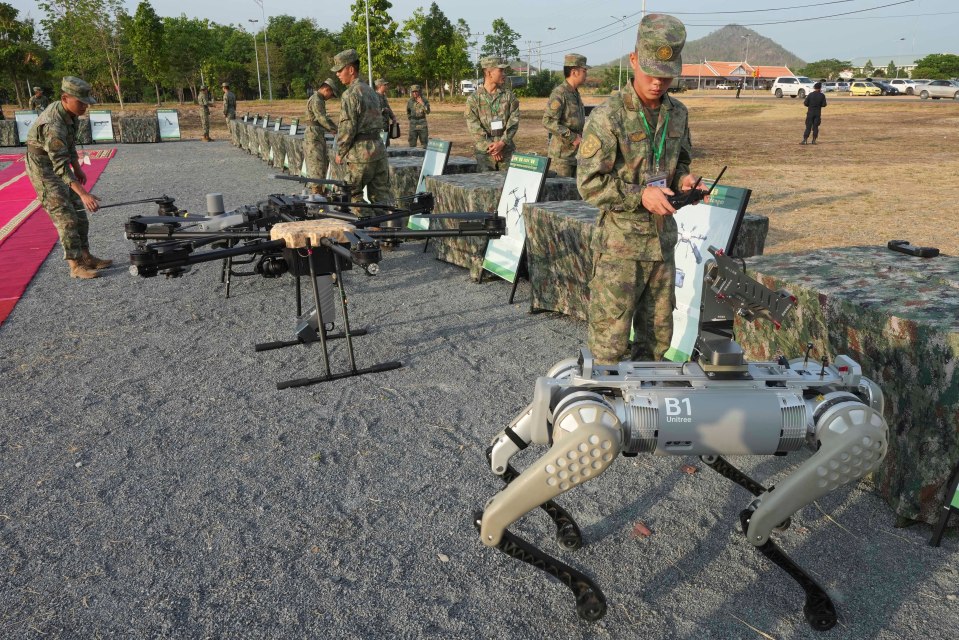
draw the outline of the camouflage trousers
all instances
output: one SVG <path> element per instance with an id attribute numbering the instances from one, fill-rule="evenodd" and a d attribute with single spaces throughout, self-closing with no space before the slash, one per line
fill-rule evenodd
<path id="1" fill-rule="evenodd" d="M 614 364 L 627 359 L 648 361 L 662 359 L 670 345 L 673 330 L 672 313 L 675 306 L 675 265 L 671 255 L 667 261 L 644 261 L 615 258 L 605 254 L 596 254 L 594 258 L 594 274 L 590 284 L 588 346 L 598 364 Z M 631 352 L 627 346 L 631 327 L 635 335 Z"/>
<path id="2" fill-rule="evenodd" d="M 44 167 L 28 153 L 26 161 L 28 176 L 43 206 L 57 230 L 66 260 L 76 260 L 82 258 L 82 252 L 89 249 L 89 220 L 82 201 L 53 171 L 52 167 Z"/>
<path id="3" fill-rule="evenodd" d="M 208 109 L 201 109 L 200 114 L 200 121 L 202 132 L 203 137 L 209 137 L 210 127 L 210 115 Z"/>
<path id="4" fill-rule="evenodd" d="M 498 162 L 494 160 L 487 153 L 476 152 L 475 157 L 477 164 L 476 172 L 499 171 L 506 171 L 509 166 L 513 151 L 508 148 L 504 150 L 503 159 Z"/>
<path id="5" fill-rule="evenodd" d="M 418 145 L 425 149 L 427 145 L 429 133 L 427 124 L 425 120 L 419 121 L 409 120 L 408 143 L 409 147 L 415 147 Z"/>
<path id="6" fill-rule="evenodd" d="M 326 178 L 329 165 L 329 153 L 324 135 L 324 130 L 320 127 L 316 127 L 308 126 L 304 134 L 303 145 L 304 160 L 306 165 L 307 177 L 322 179 Z"/>
<path id="7" fill-rule="evenodd" d="M 343 179 L 351 185 L 351 201 L 359 202 L 362 198 L 364 186 L 367 192 L 367 199 L 370 203 L 383 204 L 393 204 L 393 194 L 390 181 L 388 160 L 385 155 L 378 159 L 364 163 L 349 161 L 345 162 L 346 170 Z M 378 214 L 368 209 L 359 209 L 355 211 L 359 217 L 370 217 Z"/>
<path id="8" fill-rule="evenodd" d="M 549 170 L 555 172 L 558 177 L 576 177 L 576 171 L 577 167 L 575 160 L 571 162 L 564 160 L 551 157 Z"/>

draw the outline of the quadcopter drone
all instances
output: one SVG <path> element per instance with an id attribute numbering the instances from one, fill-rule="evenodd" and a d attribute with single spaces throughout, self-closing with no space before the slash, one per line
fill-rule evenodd
<path id="1" fill-rule="evenodd" d="M 804 616 L 815 630 L 827 630 L 837 622 L 836 608 L 823 588 L 771 540 L 771 532 L 789 527 L 793 513 L 815 500 L 875 470 L 887 453 L 888 429 L 883 416 L 884 397 L 878 385 L 862 375 L 861 367 L 847 356 L 838 356 L 833 364 L 809 362 L 810 342 L 805 358 L 747 363 L 738 344 L 702 320 L 693 362 L 627 362 L 601 366 L 584 347 L 579 357 L 563 360 L 535 382 L 532 402 L 493 440 L 487 455 L 492 471 L 508 484 L 473 517 L 483 544 L 536 567 L 559 580 L 575 594 L 578 616 L 591 622 L 606 615 L 606 598 L 591 578 L 508 531 L 508 526 L 539 506 L 556 525 L 556 540 L 568 552 L 581 548 L 584 539 L 574 519 L 553 499 L 603 474 L 618 455 L 698 455 L 704 463 L 753 494 L 754 500 L 739 514 L 743 533 L 759 552 L 793 578 L 805 591 Z M 796 301 L 786 291 L 773 292 L 744 274 L 735 261 L 711 246 L 703 283 L 715 292 L 717 300 L 748 320 L 760 317 L 779 326 Z M 777 486 L 765 487 L 729 463 L 724 455 L 784 455 L 807 446 L 815 452 Z M 509 463 L 514 455 L 533 444 L 550 447 L 520 473 Z"/>
<path id="2" fill-rule="evenodd" d="M 321 343 L 326 375 L 296 379 L 278 383 L 279 390 L 402 367 L 400 362 L 387 362 L 360 369 L 356 365 L 352 339 L 367 332 L 350 327 L 343 273 L 356 266 L 370 276 L 377 276 L 382 255 L 381 243 L 420 238 L 466 236 L 500 237 L 505 231 L 505 219 L 495 214 L 479 213 L 432 214 L 433 198 L 431 193 L 418 193 L 402 200 L 408 208 L 348 201 L 349 185 L 342 181 L 280 176 L 275 178 L 331 186 L 331 197 L 275 194 L 260 202 L 224 212 L 221 194 L 207 195 L 207 216 L 197 216 L 178 209 L 170 196 L 106 205 L 115 206 L 153 202 L 159 204 L 158 216 L 132 216 L 125 225 L 126 238 L 136 243 L 130 254 L 131 274 L 142 277 L 166 276 L 173 279 L 187 273 L 194 264 L 223 260 L 221 280 L 231 274 L 277 278 L 289 272 L 296 280 L 296 324 L 294 340 L 256 344 L 257 352 L 316 342 Z M 379 227 L 411 215 L 458 220 L 457 228 L 417 230 Z M 331 368 L 327 340 L 346 338 L 351 369 L 335 374 Z M 309 276 L 315 307 L 304 315 L 302 308 L 300 279 Z M 235 273 L 232 268 L 234 258 L 247 256 L 245 264 L 254 264 L 251 272 Z M 343 332 L 333 333 L 337 296 L 343 317 Z M 347 211 L 351 209 L 386 213 L 361 218 Z"/>

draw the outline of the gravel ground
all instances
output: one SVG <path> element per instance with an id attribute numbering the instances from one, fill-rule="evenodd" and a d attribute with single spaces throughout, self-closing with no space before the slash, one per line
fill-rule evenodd
<path id="1" fill-rule="evenodd" d="M 697 460 L 643 456 L 619 460 L 604 477 L 559 500 L 577 517 L 589 544 L 576 553 L 558 552 L 544 515 L 536 512 L 517 524 L 514 531 L 596 578 L 609 600 L 609 614 L 594 625 L 577 619 L 569 592 L 544 575 L 480 544 L 470 517 L 500 486 L 483 463 L 485 444 L 529 402 L 535 377 L 576 351 L 586 335 L 584 325 L 556 315 L 527 314 L 528 287 L 520 284 L 517 304 L 507 305 L 508 283 L 472 284 L 465 271 L 423 255 L 417 243 L 387 254 L 379 276 L 347 275 L 353 324 L 371 331 L 356 340 L 359 366 L 400 359 L 401 370 L 279 392 L 275 381 L 321 373 L 319 346 L 254 354 L 253 343 L 292 337 L 292 280 L 239 279 L 226 301 L 216 265 L 202 265 L 180 280 L 133 279 L 122 265 L 93 282 L 70 281 L 57 247 L 0 333 L 0 637 L 355 638 L 543 638 L 888 638 L 959 637 L 959 538 L 951 531 L 940 550 L 928 547 L 929 525 L 895 530 L 892 515 L 866 482 L 840 491 L 799 512 L 779 544 L 829 589 L 841 614 L 835 630 L 817 634 L 803 621 L 801 589 L 745 542 L 737 528 L 738 514 L 751 497 L 706 468 L 689 476 L 679 467 Z M 203 211 L 206 192 L 223 192 L 228 208 L 286 189 L 263 163 L 223 143 L 122 146 L 94 190 L 106 202 L 170 193 L 187 209 Z M 122 261 L 131 246 L 121 237 L 124 217 L 151 210 L 107 209 L 91 218 L 93 252 Z M 774 482 L 805 457 L 799 454 L 786 459 L 732 459 L 759 478 Z M 332 347 L 337 368 L 345 365 L 344 344 Z M 639 520 L 652 529 L 649 538 L 632 535 Z"/>

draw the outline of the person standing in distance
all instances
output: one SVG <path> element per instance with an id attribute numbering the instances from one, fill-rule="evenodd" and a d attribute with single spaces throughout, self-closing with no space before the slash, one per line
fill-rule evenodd
<path id="1" fill-rule="evenodd" d="M 667 196 L 692 188 L 698 178 L 690 173 L 691 145 L 686 106 L 666 93 L 673 79 L 682 73 L 681 53 L 686 37 L 685 25 L 673 16 L 648 13 L 639 23 L 635 49 L 628 57 L 635 77 L 617 93 L 590 114 L 578 152 L 577 185 L 583 200 L 601 209 L 592 246 L 593 274 L 590 283 L 588 346 L 599 364 L 614 364 L 625 359 L 644 360 L 663 359 L 672 338 L 675 272 L 674 253 L 679 234 Z M 628 341 L 631 327 L 636 335 L 631 351 Z"/>
<path id="2" fill-rule="evenodd" d="M 112 265 L 112 260 L 98 258 L 90 254 L 88 237 L 89 227 L 87 212 L 96 212 L 99 208 L 100 200 L 85 189 L 87 177 L 81 167 L 75 143 L 77 131 L 77 118 L 85 113 L 89 105 L 97 104 L 90 94 L 91 86 L 82 79 L 68 76 L 62 79 L 60 100 L 49 105 L 34 122 L 28 133 L 26 144 L 26 172 L 44 208 L 56 227 L 72 277 L 84 279 L 98 278 L 98 271 Z"/>
<path id="3" fill-rule="evenodd" d="M 35 86 L 33 89 L 33 94 L 29 102 L 29 108 L 35 111 L 39 114 L 49 105 L 50 101 L 43 93 L 41 87 Z"/>
<path id="4" fill-rule="evenodd" d="M 340 119 L 337 128 L 337 153 L 335 160 L 337 165 L 346 165 L 345 181 L 349 184 L 352 200 L 361 197 L 365 186 L 370 203 L 393 204 L 386 150 L 380 135 L 383 128 L 383 117 L 379 97 L 370 86 L 361 81 L 359 58 L 355 49 L 347 49 L 335 55 L 332 70 L 345 87 L 341 100 Z M 368 209 L 358 209 L 359 217 L 370 217 L 374 213 Z"/>
<path id="5" fill-rule="evenodd" d="M 411 96 L 406 105 L 406 112 L 409 120 L 408 143 L 409 147 L 416 147 L 418 143 L 424 150 L 427 146 L 429 134 L 426 116 L 430 113 L 430 106 L 429 101 L 422 96 L 420 84 L 413 84 L 410 88 Z"/>
<path id="6" fill-rule="evenodd" d="M 807 108 L 805 127 L 801 144 L 805 145 L 811 131 L 812 135 L 811 144 L 815 145 L 819 134 L 819 127 L 821 123 L 821 110 L 827 106 L 826 96 L 821 92 L 822 86 L 821 82 L 814 83 L 814 91 L 808 94 L 804 100 L 804 104 Z"/>
<path id="7" fill-rule="evenodd" d="M 236 116 L 236 97 L 234 93 L 229 90 L 229 83 L 224 82 L 220 85 L 223 90 L 223 114 L 226 120 L 233 120 Z"/>
<path id="8" fill-rule="evenodd" d="M 506 170 L 515 149 L 514 138 L 519 126 L 519 102 L 515 95 L 506 84 L 507 80 L 505 70 L 508 66 L 504 59 L 498 56 L 489 56 L 481 59 L 480 64 L 483 69 L 484 81 L 467 99 L 465 115 L 468 129 L 474 141 L 474 152 L 477 162 L 477 172 Z"/>
<path id="9" fill-rule="evenodd" d="M 321 84 L 317 88 L 307 101 L 306 120 L 306 127 L 304 133 L 304 154 L 306 165 L 307 177 L 318 179 L 326 179 L 329 163 L 329 155 L 325 136 L 326 132 L 337 134 L 337 127 L 327 113 L 325 104 L 326 100 L 336 97 L 335 80 L 328 79 Z M 320 185 L 311 184 L 310 188 L 313 193 L 319 193 L 323 190 Z"/>
<path id="10" fill-rule="evenodd" d="M 213 140 L 210 137 L 210 111 L 209 106 L 211 101 L 210 99 L 208 87 L 204 85 L 200 87 L 197 99 L 200 110 L 200 121 L 202 132 L 202 141 L 209 142 Z"/>
<path id="11" fill-rule="evenodd" d="M 382 78 L 375 80 L 375 91 L 379 98 L 383 121 L 383 130 L 386 134 L 385 139 L 385 146 L 389 147 L 390 143 L 390 129 L 391 125 L 395 124 L 397 120 L 394 113 L 391 108 L 387 97 L 387 93 L 389 86 L 389 82 Z"/>
<path id="12" fill-rule="evenodd" d="M 576 153 L 582 138 L 582 134 L 585 123 L 585 110 L 578 89 L 586 80 L 588 67 L 586 63 L 586 57 L 572 52 L 564 57 L 564 70 L 565 82 L 554 88 L 548 100 L 543 119 L 543 125 L 550 134 L 548 149 L 550 160 L 550 167 L 559 177 L 576 177 Z"/>

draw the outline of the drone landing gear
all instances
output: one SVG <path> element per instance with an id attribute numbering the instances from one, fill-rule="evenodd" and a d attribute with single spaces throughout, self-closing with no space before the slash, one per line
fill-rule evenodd
<path id="1" fill-rule="evenodd" d="M 803 610 L 806 618 L 811 627 L 819 632 L 831 629 L 837 622 L 837 614 L 831 599 L 822 587 L 803 569 L 770 539 L 756 548 L 761 554 L 782 569 L 803 588 L 806 598 Z M 765 487 L 734 466 L 721 456 L 699 456 L 703 462 L 728 479 L 750 491 L 755 497 L 767 491 Z M 747 508 L 741 512 L 740 517 L 743 534 L 747 533 L 753 509 Z M 773 530 L 782 531 L 790 526 L 791 520 L 787 519 Z"/>
<path id="2" fill-rule="evenodd" d="M 601 619 L 607 611 L 606 599 L 599 587 L 586 575 L 552 557 L 505 529 L 500 542 L 494 547 L 511 557 L 523 561 L 552 576 L 570 589 L 575 597 L 577 614 L 583 619 L 591 622 Z M 476 512 L 474 516 L 474 524 L 479 531 L 482 521 L 482 512 Z"/>

